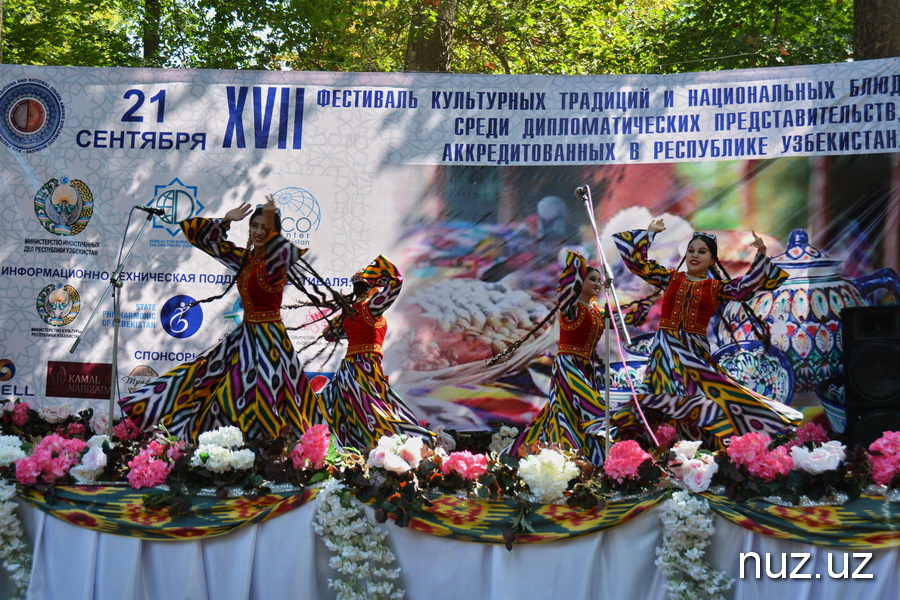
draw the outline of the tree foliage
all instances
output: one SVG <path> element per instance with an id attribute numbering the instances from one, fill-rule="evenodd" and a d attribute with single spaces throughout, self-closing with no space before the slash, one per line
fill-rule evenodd
<path id="1" fill-rule="evenodd" d="M 542 0 L 88 0 L 7 0 L 3 31 L 4 60 L 15 63 L 98 66 L 145 66 L 234 69 L 276 69 L 359 71 L 442 70 L 462 73 L 557 74 L 592 74 L 659 73 L 834 62 L 851 57 L 853 0 L 568 0 L 559 3 Z M 144 43 L 158 29 L 159 41 L 157 50 L 145 52 Z M 158 18 L 151 8 L 159 5 Z"/>

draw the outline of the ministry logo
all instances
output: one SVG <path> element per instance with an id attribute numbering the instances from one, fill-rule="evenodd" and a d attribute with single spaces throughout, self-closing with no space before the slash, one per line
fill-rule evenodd
<path id="1" fill-rule="evenodd" d="M 197 198 L 198 187 L 186 185 L 177 177 L 167 184 L 155 186 L 153 199 L 148 204 L 163 210 L 165 214 L 161 216 L 154 216 L 153 223 L 153 229 L 163 229 L 169 233 L 171 237 L 176 237 L 181 230 L 178 224 L 182 220 L 199 215 L 206 207 Z"/>
<path id="2" fill-rule="evenodd" d="M 44 184 L 34 197 L 34 208 L 36 216 L 44 228 L 49 232 L 56 235 L 77 235 L 86 227 L 93 214 L 93 199 L 92 192 L 84 182 L 66 177 L 58 179 L 51 179 Z"/>
<path id="3" fill-rule="evenodd" d="M 32 79 L 23 79 L 6 85 L 0 93 L 0 141 L 12 149 L 24 153 L 38 152 L 52 144 L 60 134 L 65 118 L 65 109 L 58 92 L 46 83 Z"/>
<path id="4" fill-rule="evenodd" d="M 79 292 L 72 286 L 59 283 L 46 286 L 39 292 L 36 303 L 37 312 L 43 321 L 49 325 L 56 327 L 68 326 L 77 316 L 81 307 Z"/>

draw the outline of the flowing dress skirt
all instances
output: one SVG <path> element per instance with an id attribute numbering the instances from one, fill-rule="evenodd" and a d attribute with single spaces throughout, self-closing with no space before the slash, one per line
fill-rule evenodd
<path id="1" fill-rule="evenodd" d="M 597 363 L 576 355 L 561 353 L 555 357 L 551 372 L 550 400 L 528 426 L 505 451 L 516 454 L 521 446 L 539 442 L 554 443 L 583 452 L 594 465 L 603 464 L 605 453 L 604 422 L 605 410 L 605 400 L 598 382 L 602 381 L 602 375 Z"/>
<path id="2" fill-rule="evenodd" d="M 150 431 L 160 423 L 172 434 L 186 440 L 195 441 L 199 434 L 223 426 L 236 426 L 243 432 L 245 439 L 274 438 L 286 427 L 297 436 L 315 423 L 316 399 L 281 322 L 259 323 L 244 322 L 217 345 L 193 361 L 178 366 L 119 402 L 123 410 L 143 431 Z"/>
<path id="3" fill-rule="evenodd" d="M 640 406 L 653 428 L 666 421 L 681 426 L 683 436 L 693 439 L 705 438 L 714 447 L 723 448 L 723 440 L 732 435 L 741 435 L 751 432 L 765 432 L 771 435 L 783 432 L 798 424 L 803 415 L 788 406 L 755 393 L 736 382 L 713 361 L 707 336 L 678 331 L 659 329 L 653 344 L 644 380 L 637 390 Z M 626 407 L 615 413 L 613 421 L 620 438 L 638 437 L 645 429 L 631 402 Z"/>
<path id="4" fill-rule="evenodd" d="M 333 379 L 320 393 L 318 397 L 322 412 L 333 432 L 344 446 L 362 449 L 374 447 L 382 436 L 390 436 L 395 434 L 418 435 L 430 441 L 432 433 L 419 425 L 413 412 L 390 386 L 383 370 L 381 356 L 372 352 L 352 355 L 343 359 Z"/>

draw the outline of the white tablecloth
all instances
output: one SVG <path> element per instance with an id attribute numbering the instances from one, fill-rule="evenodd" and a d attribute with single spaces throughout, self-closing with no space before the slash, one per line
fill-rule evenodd
<path id="1" fill-rule="evenodd" d="M 312 528 L 314 502 L 263 523 L 239 529 L 227 535 L 193 541 L 149 541 L 97 533 L 64 522 L 26 504 L 18 509 L 35 554 L 28 598 L 35 600 L 272 600 L 334 598 L 326 580 L 336 575 L 327 565 L 329 553 Z M 665 599 L 665 578 L 655 565 L 655 550 L 663 537 L 658 508 L 614 529 L 559 542 L 516 545 L 511 553 L 501 546 L 454 541 L 387 524 L 388 538 L 402 569 L 402 581 L 409 600 L 488 599 L 492 600 Z M 876 551 L 860 573 L 874 576 L 870 579 L 835 579 L 828 576 L 829 556 L 833 571 L 841 571 L 846 556 L 854 568 L 862 562 L 851 555 L 861 551 L 811 546 L 754 534 L 717 516 L 716 532 L 706 558 L 738 580 L 729 595 L 737 600 L 871 600 L 900 598 L 900 548 Z M 738 579 L 741 553 L 757 552 L 763 560 L 763 575 Z M 766 557 L 775 572 L 786 558 L 792 570 L 807 554 L 810 558 L 797 573 L 811 575 L 806 579 L 768 577 L 765 572 Z M 9 583 L 0 577 L 0 599 L 8 596 Z"/>

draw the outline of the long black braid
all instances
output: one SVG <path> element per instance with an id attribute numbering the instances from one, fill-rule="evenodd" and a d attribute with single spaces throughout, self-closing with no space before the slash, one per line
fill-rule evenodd
<path id="1" fill-rule="evenodd" d="M 349 308 L 343 295 L 331 288 L 308 261 L 301 256 L 296 262 L 287 269 L 286 276 L 287 280 L 309 299 L 311 305 L 322 307 L 331 306 L 339 306 Z M 247 245 L 236 273 L 222 293 L 192 302 L 190 307 L 220 299 L 226 295 L 239 279 L 255 249 L 251 239 L 248 239 Z M 330 303 L 327 295 L 314 287 L 308 288 L 305 282 L 306 278 L 305 273 L 307 273 L 320 282 L 335 301 Z M 276 232 L 280 234 L 282 230 L 280 214 L 276 212 L 274 216 L 274 227 Z M 250 222 L 263 214 L 263 206 L 258 206 L 250 216 Z"/>
<path id="2" fill-rule="evenodd" d="M 732 279 L 718 257 L 717 241 L 706 234 L 694 234 L 689 243 L 698 239 L 704 242 L 712 254 L 714 260 L 711 271 L 714 277 L 720 281 L 727 282 Z M 771 344 L 771 337 L 769 327 L 752 309 L 745 300 L 739 302 L 749 318 L 751 326 L 758 338 L 765 343 L 767 349 Z M 722 303 L 717 309 L 720 318 L 728 331 L 733 342 L 737 343 L 733 327 L 727 324 L 722 313 Z M 684 255 L 675 270 L 677 271 L 685 261 Z"/>
<path id="3" fill-rule="evenodd" d="M 560 305 L 557 301 L 554 305 L 551 310 L 540 322 L 498 354 L 486 360 L 487 366 L 493 366 L 499 363 L 507 360 L 531 337 L 548 323 L 560 309 Z M 657 290 L 647 296 L 620 306 L 620 310 L 624 312 L 627 309 L 633 306 L 650 300 L 659 294 L 659 290 Z M 595 271 L 599 273 L 601 272 L 594 267 L 588 267 L 587 272 Z M 575 292 L 580 294 L 580 290 L 575 290 Z"/>

